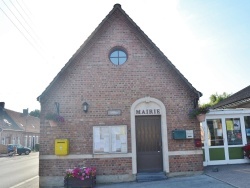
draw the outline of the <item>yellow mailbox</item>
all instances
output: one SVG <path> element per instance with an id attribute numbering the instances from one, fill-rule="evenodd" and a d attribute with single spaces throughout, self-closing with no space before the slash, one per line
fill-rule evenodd
<path id="1" fill-rule="evenodd" d="M 67 139 L 55 139 L 55 155 L 68 155 L 69 153 L 69 140 Z"/>

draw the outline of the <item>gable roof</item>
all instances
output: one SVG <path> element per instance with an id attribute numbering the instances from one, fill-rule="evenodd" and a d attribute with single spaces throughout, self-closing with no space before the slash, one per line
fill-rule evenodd
<path id="1" fill-rule="evenodd" d="M 98 32 L 104 24 L 108 22 L 109 18 L 111 18 L 114 13 L 118 12 L 125 16 L 132 26 L 137 30 L 139 34 L 144 37 L 145 40 L 152 45 L 153 50 L 157 52 L 173 69 L 179 76 L 188 86 L 193 92 L 197 94 L 197 98 L 200 98 L 202 95 L 202 93 L 195 89 L 192 85 L 180 72 L 171 62 L 164 54 L 151 40 L 137 25 L 125 12 L 122 8 L 120 4 L 115 4 L 113 8 L 109 13 L 102 21 L 98 26 L 87 39 L 80 47 L 76 52 L 69 60 L 61 70 L 56 76 L 45 90 L 41 95 L 36 98 L 39 102 L 41 97 L 42 98 L 50 89 L 53 85 L 59 78 L 60 76 L 67 68 L 80 54 L 90 43 L 91 45 L 91 40 Z"/>
<path id="2" fill-rule="evenodd" d="M 247 87 L 239 91 L 227 98 L 217 104 L 211 107 L 214 109 L 223 108 L 225 108 L 236 107 L 243 104 L 248 103 L 250 102 L 250 86 L 247 86 Z"/>
<path id="3" fill-rule="evenodd" d="M 6 109 L 4 109 L 0 111 L 0 128 L 4 130 L 21 131 L 36 133 L 40 133 L 40 119 L 36 117 L 30 116 L 25 116 L 21 113 Z"/>
<path id="4" fill-rule="evenodd" d="M 6 109 L 7 114 L 11 117 L 20 128 L 26 132 L 39 133 L 40 131 L 40 120 L 39 118 L 28 115 L 27 116 L 22 113 L 21 113 Z"/>
<path id="5" fill-rule="evenodd" d="M 0 112 L 0 126 L 2 130 L 10 130 L 19 131 L 23 131 L 23 129 L 21 129 L 13 119 L 7 112 L 5 109 L 1 109 Z"/>

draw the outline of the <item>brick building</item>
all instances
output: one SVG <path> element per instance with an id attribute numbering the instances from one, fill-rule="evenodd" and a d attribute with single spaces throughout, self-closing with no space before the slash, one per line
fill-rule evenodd
<path id="1" fill-rule="evenodd" d="M 195 107 L 201 95 L 176 68 L 170 61 L 125 12 L 117 3 L 110 12 L 61 70 L 47 88 L 38 98 L 41 105 L 41 127 L 39 173 L 41 186 L 52 185 L 62 185 L 65 170 L 78 165 L 97 167 L 97 182 L 106 182 L 131 181 L 136 180 L 136 174 L 143 172 L 166 172 L 168 176 L 203 172 L 203 160 L 201 148 L 195 147 L 194 140 L 200 138 L 200 129 L 199 122 L 195 119 L 189 119 L 188 114 L 189 110 Z M 69 155 L 61 156 L 55 155 L 55 139 L 69 139 Z M 54 126 L 45 119 L 48 112 L 53 112 L 64 117 L 65 121 Z M 173 130 L 189 130 L 190 135 L 189 139 L 173 139 L 172 134 Z"/>
<path id="2" fill-rule="evenodd" d="M 5 104 L 4 102 L 0 102 L 0 140 L 1 140 L 0 144 L 6 145 L 9 144 L 20 144 L 24 146 L 29 147 L 33 150 L 35 149 L 35 144 L 39 144 L 40 130 L 40 119 L 36 117 L 30 116 L 28 113 L 28 109 L 24 109 L 22 113 L 11 110 L 4 108 Z"/>

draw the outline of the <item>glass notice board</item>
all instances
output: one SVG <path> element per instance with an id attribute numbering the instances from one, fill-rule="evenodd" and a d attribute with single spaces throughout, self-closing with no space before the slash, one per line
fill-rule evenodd
<path id="1" fill-rule="evenodd" d="M 93 153 L 127 153 L 127 125 L 116 125 L 112 126 L 94 126 L 93 129 Z"/>
<path id="2" fill-rule="evenodd" d="M 228 145 L 241 145 L 242 143 L 242 136 L 241 129 L 240 118 L 226 118 L 226 123 L 227 135 Z"/>

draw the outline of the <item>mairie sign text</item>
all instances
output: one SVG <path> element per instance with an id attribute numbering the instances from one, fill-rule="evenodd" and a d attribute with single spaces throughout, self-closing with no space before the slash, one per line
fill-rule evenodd
<path id="1" fill-rule="evenodd" d="M 161 114 L 160 109 L 139 109 L 135 111 L 135 114 L 138 115 L 160 115 Z"/>

